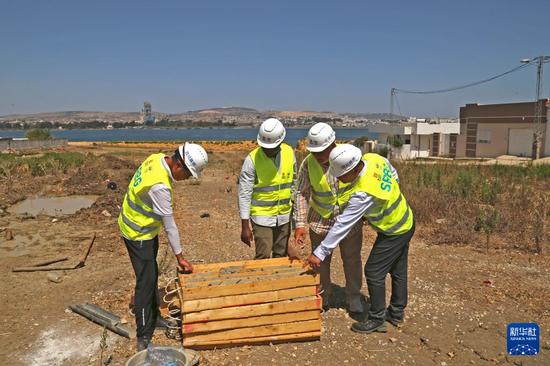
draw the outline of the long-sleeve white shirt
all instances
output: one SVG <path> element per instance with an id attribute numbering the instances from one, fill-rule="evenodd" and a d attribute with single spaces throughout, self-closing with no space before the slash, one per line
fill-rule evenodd
<path id="1" fill-rule="evenodd" d="M 283 214 L 271 216 L 250 216 L 250 210 L 253 188 L 255 182 L 257 178 L 255 168 L 251 157 L 249 154 L 244 160 L 239 179 L 238 203 L 240 216 L 242 220 L 250 219 L 255 223 L 262 226 L 273 227 L 283 225 L 290 221 L 290 214 Z M 294 190 L 294 185 L 296 178 L 296 173 L 297 169 L 295 156 L 293 154 L 293 173 L 292 190 Z M 278 170 L 280 170 L 281 151 L 271 160 L 273 160 Z"/>
<path id="2" fill-rule="evenodd" d="M 377 204 L 379 200 L 364 192 L 356 192 L 351 195 L 347 206 L 341 214 L 337 216 L 336 220 L 326 236 L 318 247 L 314 250 L 313 254 L 322 261 L 334 250 L 341 240 L 347 236 L 354 226 L 372 206 Z M 397 172 L 393 166 L 388 162 L 394 178 L 399 182 L 399 178 Z M 365 164 L 357 179 L 364 175 L 366 171 L 366 162 Z"/>
<path id="3" fill-rule="evenodd" d="M 163 226 L 168 238 L 169 243 L 175 255 L 179 255 L 182 251 L 179 232 L 173 216 L 172 197 L 170 190 L 171 189 L 164 184 L 160 183 L 154 185 L 150 188 L 146 197 L 142 197 L 142 200 L 153 209 L 153 212 L 162 218 Z M 175 181 L 171 173 L 170 169 L 163 156 L 161 158 L 161 163 L 168 173 L 172 181 Z"/>

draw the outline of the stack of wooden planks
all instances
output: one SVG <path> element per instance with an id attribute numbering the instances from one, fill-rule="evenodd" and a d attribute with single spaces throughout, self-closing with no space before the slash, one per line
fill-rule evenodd
<path id="1" fill-rule="evenodd" d="M 182 322 L 183 346 L 198 349 L 294 341 L 317 340 L 321 334 L 320 310 L 321 302 L 318 295 L 319 275 L 302 267 L 302 262 L 292 261 L 285 257 L 271 259 L 195 265 L 193 274 L 180 274 L 178 292 L 180 299 Z"/>

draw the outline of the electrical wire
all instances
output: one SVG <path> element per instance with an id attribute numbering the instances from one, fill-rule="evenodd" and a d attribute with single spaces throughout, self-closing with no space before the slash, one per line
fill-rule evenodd
<path id="1" fill-rule="evenodd" d="M 466 84 L 458 86 L 441 89 L 431 90 L 425 91 L 409 90 L 393 88 L 395 94 L 399 93 L 410 94 L 433 94 L 444 93 L 448 92 L 467 88 L 483 84 L 499 78 L 512 73 L 520 70 L 528 66 L 532 65 L 533 61 L 521 65 L 499 74 L 479 81 Z"/>

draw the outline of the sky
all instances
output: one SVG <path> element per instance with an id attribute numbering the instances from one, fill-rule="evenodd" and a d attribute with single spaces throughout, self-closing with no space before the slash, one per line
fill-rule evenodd
<path id="1" fill-rule="evenodd" d="M 421 90 L 439 89 L 476 81 L 516 67 L 521 59 L 550 54 L 550 0 L 498 0 L 336 1 L 180 0 L 54 1 L 0 0 L 0 115 L 73 110 L 98 111 L 138 111 L 145 100 L 151 101 L 154 111 L 173 113 L 206 108 L 237 106 L 269 110 L 306 110 L 348 112 L 390 112 L 390 88 Z M 398 113 L 419 116 L 457 116 L 459 107 L 467 103 L 496 103 L 535 100 L 536 67 L 531 66 L 487 84 L 451 93 L 425 96 L 398 94 Z M 544 77 L 544 97 L 550 96 L 550 66 L 548 62 Z"/>

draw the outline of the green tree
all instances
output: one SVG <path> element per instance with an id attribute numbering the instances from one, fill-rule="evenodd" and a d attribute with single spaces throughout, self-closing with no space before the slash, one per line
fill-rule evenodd
<path id="1" fill-rule="evenodd" d="M 25 136 L 30 140 L 48 140 L 52 138 L 48 129 L 43 129 L 35 128 L 37 129 L 32 129 L 27 131 Z"/>

